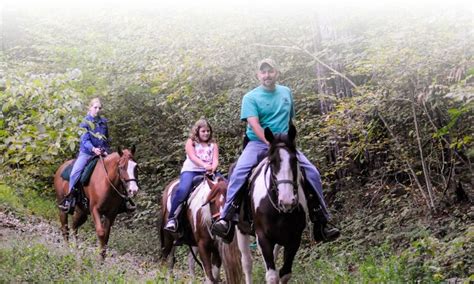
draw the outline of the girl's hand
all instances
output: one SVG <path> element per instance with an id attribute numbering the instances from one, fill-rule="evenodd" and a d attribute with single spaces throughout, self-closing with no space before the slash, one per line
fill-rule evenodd
<path id="1" fill-rule="evenodd" d="M 208 173 L 212 173 L 213 171 L 212 165 L 206 164 L 204 168 L 205 168 L 207 174 Z"/>
<path id="2" fill-rule="evenodd" d="M 101 155 L 102 151 L 100 148 L 93 147 L 92 150 L 96 155 Z"/>

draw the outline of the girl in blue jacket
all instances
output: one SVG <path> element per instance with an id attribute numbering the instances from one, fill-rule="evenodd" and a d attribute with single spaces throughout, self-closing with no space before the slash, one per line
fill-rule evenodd
<path id="1" fill-rule="evenodd" d="M 106 155 L 110 152 L 109 147 L 108 133 L 107 120 L 99 115 L 102 109 L 102 106 L 99 98 L 93 98 L 90 102 L 88 112 L 80 126 L 80 127 L 85 129 L 85 133 L 81 137 L 79 153 L 71 171 L 69 183 L 69 192 L 61 205 L 59 205 L 60 209 L 67 212 L 71 212 L 75 204 L 75 198 L 76 184 L 80 178 L 82 172 L 90 159 L 98 155 Z"/>

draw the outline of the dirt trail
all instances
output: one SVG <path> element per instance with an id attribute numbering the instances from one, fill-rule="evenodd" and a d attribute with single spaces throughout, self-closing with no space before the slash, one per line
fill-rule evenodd
<path id="1" fill-rule="evenodd" d="M 22 217 L 18 217 L 11 213 L 0 211 L 0 247 L 3 248 L 13 247 L 22 244 L 41 244 L 45 246 L 50 250 L 62 254 L 67 254 L 71 253 L 76 254 L 91 255 L 96 254 L 98 257 L 97 246 L 94 244 L 89 244 L 85 241 L 78 240 L 77 242 L 72 242 L 72 245 L 68 246 L 64 244 L 58 225 L 55 223 L 49 223 L 40 218 L 32 216 Z M 130 273 L 137 282 L 146 282 L 146 280 L 151 280 L 155 278 L 157 272 L 160 268 L 158 263 L 151 263 L 143 257 L 128 254 L 120 255 L 112 249 L 109 249 L 107 257 L 104 264 L 104 269 L 113 266 L 120 266 Z"/>
<path id="2" fill-rule="evenodd" d="M 13 242 L 17 242 L 23 239 L 35 239 L 39 242 L 52 245 L 58 244 L 62 239 L 59 230 L 52 225 L 36 217 L 32 216 L 26 218 L 22 217 L 21 218 L 7 212 L 0 211 L 0 238 L 2 247 L 11 246 Z"/>

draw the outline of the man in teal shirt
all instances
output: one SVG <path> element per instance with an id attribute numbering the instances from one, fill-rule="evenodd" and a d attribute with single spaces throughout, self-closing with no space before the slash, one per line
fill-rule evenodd
<path id="1" fill-rule="evenodd" d="M 291 90 L 287 87 L 276 84 L 279 72 L 272 59 L 264 59 L 258 63 L 257 76 L 261 84 L 243 97 L 241 109 L 241 120 L 247 122 L 246 134 L 249 140 L 237 162 L 229 181 L 225 205 L 220 219 L 212 225 L 212 232 L 220 236 L 226 238 L 231 228 L 235 212 L 238 207 L 235 200 L 239 192 L 243 187 L 252 168 L 262 160 L 267 152 L 269 143 L 264 137 L 264 129 L 268 127 L 274 133 L 287 133 L 291 122 L 295 114 Z M 310 218 L 314 223 L 313 236 L 316 241 L 332 241 L 340 235 L 339 229 L 328 227 L 328 221 L 330 217 L 323 195 L 320 175 L 315 166 L 311 164 L 302 152 L 298 151 L 298 160 L 304 172 L 309 185 L 315 193 L 317 200 L 308 198 L 308 202 L 313 202 L 308 207 L 314 209 L 310 211 Z"/>

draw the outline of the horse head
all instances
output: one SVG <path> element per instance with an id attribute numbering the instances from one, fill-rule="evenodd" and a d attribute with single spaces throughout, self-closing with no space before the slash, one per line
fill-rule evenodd
<path id="1" fill-rule="evenodd" d="M 139 189 L 137 178 L 137 164 L 134 160 L 135 146 L 132 146 L 131 150 L 127 149 L 121 150 L 123 149 L 118 148 L 118 153 L 120 157 L 118 163 L 118 167 L 120 179 L 129 196 L 135 196 Z"/>
<path id="2" fill-rule="evenodd" d="M 209 186 L 211 190 L 207 197 L 205 202 L 202 206 L 209 204 L 211 210 L 212 218 L 216 219 L 220 216 L 220 212 L 223 208 L 225 203 L 225 199 L 227 190 L 227 183 L 224 178 L 218 176 L 217 180 L 213 181 L 206 178 Z"/>
<path id="3" fill-rule="evenodd" d="M 276 209 L 282 212 L 291 212 L 298 204 L 298 191 L 299 169 L 295 142 L 296 132 L 296 128 L 290 123 L 288 134 L 280 134 L 274 135 L 269 128 L 265 128 L 264 132 L 266 140 L 270 143 L 268 154 L 268 161 L 271 174 L 270 179 L 270 186 L 271 192 L 275 194 L 277 198 Z"/>

